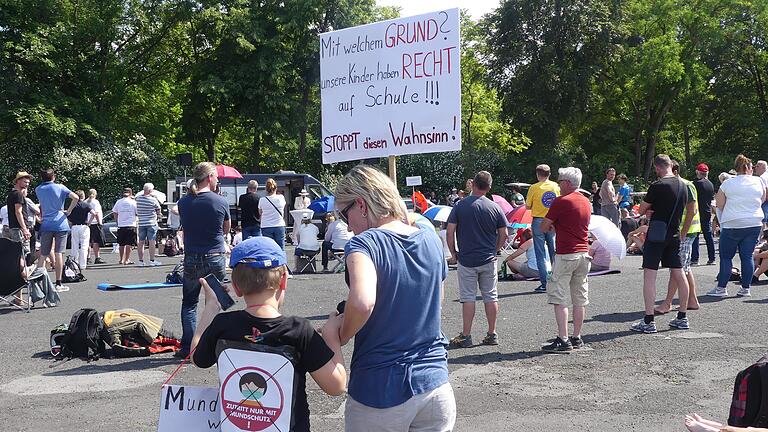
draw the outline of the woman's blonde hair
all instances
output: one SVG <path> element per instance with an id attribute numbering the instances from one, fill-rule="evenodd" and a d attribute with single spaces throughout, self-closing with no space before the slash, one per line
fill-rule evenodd
<path id="1" fill-rule="evenodd" d="M 390 178 L 377 169 L 367 165 L 357 165 L 348 172 L 337 185 L 335 197 L 338 208 L 344 208 L 359 197 L 365 201 L 372 217 L 376 220 L 392 217 L 399 220 L 405 220 L 406 216 L 403 203 L 397 188 Z"/>
<path id="2" fill-rule="evenodd" d="M 734 167 L 737 172 L 741 174 L 746 173 L 747 167 L 752 165 L 752 161 L 748 158 L 742 154 L 740 154 L 736 157 Z"/>
<path id="3" fill-rule="evenodd" d="M 211 175 L 216 174 L 216 165 L 212 162 L 201 162 L 196 165 L 193 170 L 192 174 L 193 178 L 189 187 L 190 192 L 195 195 L 198 193 L 199 185 L 204 181 Z"/>
<path id="4" fill-rule="evenodd" d="M 275 192 L 277 189 L 277 184 L 275 180 L 271 178 L 270 178 L 266 180 L 265 189 L 267 193 L 267 194 L 271 194 Z"/>
<path id="5" fill-rule="evenodd" d="M 97 193 L 96 189 L 92 189 L 94 188 L 90 189 L 89 190 L 89 197 L 91 198 L 95 198 L 97 197 Z"/>

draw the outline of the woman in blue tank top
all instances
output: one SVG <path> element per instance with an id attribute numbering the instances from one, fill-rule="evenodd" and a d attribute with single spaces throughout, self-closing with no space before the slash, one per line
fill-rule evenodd
<path id="1" fill-rule="evenodd" d="M 342 345 L 355 337 L 345 415 L 346 431 L 407 430 L 415 428 L 439 431 L 451 431 L 455 422 L 456 410 L 453 392 L 448 380 L 446 341 L 441 329 L 442 284 L 448 273 L 441 242 L 434 230 L 425 230 L 405 224 L 406 211 L 397 189 L 390 179 L 374 167 L 359 165 L 351 170 L 340 182 L 336 191 L 336 205 L 340 215 L 356 235 L 347 243 L 345 252 L 350 289 L 340 333 Z M 388 418 L 386 425 L 375 419 Z"/>

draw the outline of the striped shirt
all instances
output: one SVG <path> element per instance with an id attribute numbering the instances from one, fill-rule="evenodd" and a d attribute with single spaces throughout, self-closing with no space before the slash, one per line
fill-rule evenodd
<path id="1" fill-rule="evenodd" d="M 148 195 L 138 195 L 136 198 L 138 222 L 138 226 L 156 226 L 158 222 L 157 219 L 157 211 L 161 208 L 158 200 L 154 196 Z"/>

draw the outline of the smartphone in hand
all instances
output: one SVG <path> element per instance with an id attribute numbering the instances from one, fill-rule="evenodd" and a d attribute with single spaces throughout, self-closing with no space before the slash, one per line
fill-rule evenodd
<path id="1" fill-rule="evenodd" d="M 232 298 L 224 289 L 221 283 L 214 274 L 209 274 L 204 278 L 215 294 L 222 309 L 225 311 L 235 304 L 235 302 Z"/>

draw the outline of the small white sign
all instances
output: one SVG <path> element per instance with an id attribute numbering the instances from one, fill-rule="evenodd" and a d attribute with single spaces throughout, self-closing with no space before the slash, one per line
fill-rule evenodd
<path id="1" fill-rule="evenodd" d="M 409 177 L 406 177 L 406 185 L 409 186 L 421 186 L 422 184 L 422 180 L 421 176 L 413 176 Z"/>
<path id="2" fill-rule="evenodd" d="M 188 432 L 207 431 L 220 431 L 219 389 L 215 388 L 188 386 L 166 385 L 161 389 L 160 410 L 158 432 L 169 432 L 184 431 Z"/>

